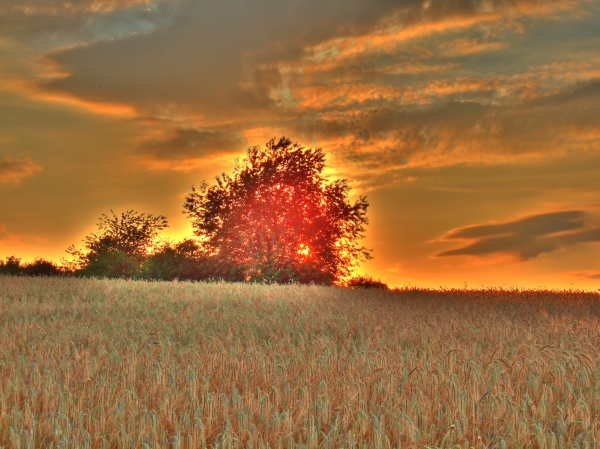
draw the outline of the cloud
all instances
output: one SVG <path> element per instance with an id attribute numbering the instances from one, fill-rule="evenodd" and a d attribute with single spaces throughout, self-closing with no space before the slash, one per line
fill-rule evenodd
<path id="1" fill-rule="evenodd" d="M 15 236 L 14 236 L 8 232 L 5 225 L 1 223 L 0 224 L 0 242 L 3 242 L 12 241 L 16 240 Z"/>
<path id="2" fill-rule="evenodd" d="M 468 240 L 472 242 L 462 247 L 437 253 L 436 257 L 469 255 L 482 257 L 494 254 L 507 254 L 515 256 L 523 260 L 534 258 L 543 253 L 553 252 L 574 244 L 593 242 L 600 242 L 600 226 L 596 224 L 595 216 L 588 210 L 571 210 L 539 214 L 508 222 L 476 225 L 455 229 L 443 236 L 442 240 Z"/>
<path id="3" fill-rule="evenodd" d="M 198 161 L 219 155 L 241 151 L 244 147 L 245 139 L 240 135 L 232 131 L 216 130 L 177 129 L 166 138 L 150 140 L 141 144 L 140 150 L 146 163 L 156 169 L 190 170 L 196 167 Z"/>
<path id="4" fill-rule="evenodd" d="M 287 89 L 297 93 L 306 88 L 320 93 L 320 76 L 328 72 L 327 66 L 339 67 L 340 73 L 354 73 L 363 78 L 361 85 L 368 85 L 369 70 L 376 74 L 380 63 L 372 62 L 406 53 L 404 47 L 409 41 L 433 34 L 468 28 L 491 21 L 514 21 L 523 15 L 539 15 L 576 7 L 577 2 L 524 0 L 510 1 L 431 1 L 424 10 L 422 1 L 412 0 L 400 4 L 390 0 L 379 0 L 365 3 L 361 0 L 308 0 L 283 4 L 276 0 L 264 0 L 260 2 L 237 2 L 233 4 L 206 1 L 166 3 L 176 5 L 168 27 L 158 30 L 73 48 L 55 53 L 53 57 L 71 75 L 43 84 L 46 89 L 57 92 L 67 92 L 87 100 L 111 103 L 124 102 L 153 113 L 158 104 L 178 104 L 182 108 L 192 108 L 198 114 L 230 120 L 254 112 L 266 113 L 286 104 L 273 97 Z M 413 54 L 406 65 L 406 72 L 418 74 L 424 70 L 439 71 L 449 63 L 433 65 L 429 69 L 418 63 L 414 45 L 410 43 Z"/>
<path id="5" fill-rule="evenodd" d="M 317 138 L 321 146 L 336 155 L 336 163 L 370 189 L 376 188 L 377 181 L 388 186 L 391 179 L 403 180 L 402 174 L 393 172 L 420 166 L 445 166 L 462 163 L 490 164 L 523 163 L 563 157 L 574 152 L 595 152 L 600 150 L 600 124 L 597 119 L 600 114 L 600 80 L 576 82 L 550 94 L 540 80 L 529 88 L 538 95 L 529 94 L 517 101 L 515 93 L 506 99 L 500 95 L 506 83 L 497 80 L 484 83 L 469 83 L 466 79 L 464 85 L 480 89 L 462 93 L 463 98 L 456 98 L 455 88 L 460 91 L 460 83 L 436 81 L 430 83 L 430 103 L 396 106 L 393 94 L 402 90 L 388 92 L 382 101 L 363 107 L 332 108 L 328 110 L 316 108 L 314 115 L 306 113 L 302 121 L 296 124 L 294 135 L 301 135 L 308 141 Z M 348 89 L 337 101 L 349 101 L 350 93 L 368 93 L 354 85 L 354 91 Z M 420 98 L 413 89 L 413 97 L 425 102 L 428 95 Z M 330 101 L 331 97 L 324 95 L 314 101 Z M 518 78 L 535 78 L 525 74 Z M 466 101 L 467 92 L 472 98 Z M 446 95 L 445 100 L 436 96 Z M 537 80 L 545 77 L 538 74 Z"/>
<path id="6" fill-rule="evenodd" d="M 336 37 L 330 40 L 321 42 L 306 50 L 317 63 L 336 61 L 340 63 L 345 60 L 354 59 L 363 55 L 375 55 L 383 53 L 394 53 L 405 43 L 425 37 L 479 27 L 486 28 L 497 28 L 499 23 L 509 28 L 523 29 L 520 20 L 532 17 L 550 16 L 566 11 L 577 11 L 581 9 L 581 2 L 574 0 L 531 0 L 461 1 L 449 2 L 442 0 L 423 2 L 410 2 L 397 10 L 380 23 L 378 27 L 365 34 L 353 34 Z M 479 44 L 479 50 L 466 38 L 459 47 L 468 52 L 483 51 L 498 44 L 489 43 L 487 49 L 484 44 Z"/>
<path id="7" fill-rule="evenodd" d="M 178 0 L 147 3 L 143 0 L 101 2 L 86 0 L 76 6 L 52 0 L 44 4 L 60 17 L 62 11 L 83 23 L 112 15 L 121 33 L 116 38 L 107 33 L 83 39 L 79 45 L 61 47 L 38 59 L 33 79 L 12 82 L 13 90 L 36 99 L 59 102 L 99 113 L 147 119 L 156 138 L 139 146 L 143 162 L 151 168 L 187 170 L 207 156 L 243 147 L 236 136 L 246 136 L 250 130 L 270 128 L 270 135 L 282 134 L 338 154 L 339 170 L 352 172 L 372 188 L 377 187 L 366 179 L 376 172 L 388 172 L 412 166 L 517 161 L 524 157 L 553 157 L 573 148 L 593 150 L 598 146 L 597 127 L 591 122 L 599 107 L 590 105 L 585 115 L 575 105 L 586 100 L 568 94 L 594 79 L 600 79 L 600 61 L 588 58 L 563 61 L 544 61 L 525 69 L 506 66 L 520 50 L 514 45 L 499 55 L 495 68 L 483 70 L 476 57 L 463 56 L 507 48 L 517 28 L 526 33 L 531 18 L 554 16 L 584 9 L 581 2 L 569 0 L 495 0 L 419 1 L 307 0 L 282 3 L 278 0 L 226 3 L 204 0 L 192 1 Z M 539 100 L 563 94 L 566 107 L 551 106 L 543 112 Z M 38 19 L 52 13 L 32 9 Z M 383 176 L 403 183 L 404 175 Z M 231 140 L 220 135 L 223 130 L 232 134 Z M 247 140 L 248 145 L 265 142 Z"/>
<path id="8" fill-rule="evenodd" d="M 178 2 L 166 0 L 78 0 L 74 1 L 48 0 L 41 2 L 37 0 L 3 0 L 0 10 L 0 36 L 7 40 L 33 43 L 41 48 L 52 48 L 52 46 L 70 46 L 93 42 L 100 39 L 113 39 L 139 32 L 147 32 L 167 25 Z"/>
<path id="9" fill-rule="evenodd" d="M 181 110 L 192 110 L 197 114 L 228 120 L 271 109 L 277 102 L 270 97 L 271 90 L 280 83 L 279 64 L 302 57 L 304 47 L 352 29 L 360 32 L 373 27 L 381 17 L 397 8 L 393 1 L 385 0 L 366 3 L 361 0 L 333 0 L 326 2 L 314 0 L 282 3 L 276 0 L 265 0 L 260 2 L 237 2 L 230 4 L 209 1 L 193 2 L 179 2 L 171 26 L 151 33 L 142 33 L 120 39 L 102 41 L 57 52 L 51 56 L 71 75 L 44 83 L 45 89 L 55 92 L 67 92 L 88 100 L 110 103 L 125 102 L 153 114 L 165 104 L 176 105 Z"/>
<path id="10" fill-rule="evenodd" d="M 97 114 L 108 115 L 133 118 L 138 116 L 138 111 L 128 104 L 118 103 L 109 103 L 85 99 L 66 92 L 49 92 L 40 88 L 39 84 L 21 79 L 4 79 L 0 78 L 3 84 L 0 89 L 5 91 L 12 92 L 43 102 L 60 104 L 87 111 Z"/>
<path id="11" fill-rule="evenodd" d="M 495 51 L 509 47 L 509 42 L 481 42 L 477 40 L 468 38 L 460 38 L 442 45 L 440 48 L 442 52 L 445 56 L 464 56 L 484 52 Z"/>
<path id="12" fill-rule="evenodd" d="M 25 241 L 30 240 L 32 236 L 17 235 L 9 231 L 4 223 L 0 223 L 0 240 L 4 245 L 13 244 L 21 244 Z M 34 237 L 36 244 L 42 240 Z"/>
<path id="13" fill-rule="evenodd" d="M 22 179 L 34 175 L 43 169 L 38 163 L 33 162 L 31 158 L 16 159 L 6 155 L 0 162 L 0 183 L 6 184 L 11 183 L 16 185 L 20 183 Z"/>
<path id="14" fill-rule="evenodd" d="M 458 67 L 461 65 L 456 63 L 434 64 L 425 64 L 418 62 L 409 62 L 399 63 L 388 66 L 378 67 L 373 69 L 373 72 L 384 75 L 417 75 L 429 73 L 435 73 L 444 72 Z"/>
<path id="15" fill-rule="evenodd" d="M 575 276 L 583 278 L 595 280 L 596 279 L 600 279 L 600 272 L 598 271 L 585 271 L 581 272 L 576 272 L 568 273 Z"/>

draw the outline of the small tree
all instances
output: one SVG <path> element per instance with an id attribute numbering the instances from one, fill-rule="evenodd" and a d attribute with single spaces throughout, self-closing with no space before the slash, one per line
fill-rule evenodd
<path id="1" fill-rule="evenodd" d="M 178 243 L 174 244 L 169 242 L 165 242 L 157 248 L 153 254 L 146 260 L 138 276 L 145 279 L 175 280 L 202 280 L 210 278 L 212 275 L 207 258 L 196 242 L 190 239 L 186 239 Z"/>
<path id="2" fill-rule="evenodd" d="M 274 138 L 263 147 L 256 146 L 249 149 L 246 158 L 234 168 L 232 177 L 224 173 L 216 179 L 216 185 L 210 186 L 204 181 L 197 191 L 194 187 L 185 199 L 184 212 L 191 219 L 195 234 L 199 237 L 204 251 L 214 259 L 217 273 L 230 280 L 258 280 L 330 284 L 349 275 L 352 267 L 362 260 L 370 259 L 369 250 L 356 244 L 363 236 L 368 221 L 366 215 L 368 204 L 366 197 L 361 197 L 352 205 L 348 200 L 349 189 L 346 180 L 328 181 L 322 174 L 326 162 L 322 149 L 307 149 L 283 137 L 277 143 Z"/>
<path id="3" fill-rule="evenodd" d="M 21 274 L 21 259 L 14 256 L 6 257 L 5 261 L 0 261 L 0 274 L 11 275 L 17 275 Z"/>
<path id="4" fill-rule="evenodd" d="M 59 267 L 54 264 L 53 262 L 45 260 L 41 258 L 36 258 L 33 262 L 23 265 L 21 270 L 23 275 L 32 276 L 58 276 L 64 274 Z"/>
<path id="5" fill-rule="evenodd" d="M 130 277 L 136 274 L 142 264 L 152 251 L 152 247 L 160 231 L 168 226 L 167 219 L 163 215 L 155 216 L 151 214 L 139 213 L 130 210 L 117 217 L 111 209 L 111 217 L 104 214 L 100 217 L 98 224 L 98 232 L 91 234 L 84 239 L 83 249 L 77 249 L 73 244 L 65 251 L 73 257 L 72 261 L 65 264 L 77 274 L 89 276 L 114 277 Z"/>

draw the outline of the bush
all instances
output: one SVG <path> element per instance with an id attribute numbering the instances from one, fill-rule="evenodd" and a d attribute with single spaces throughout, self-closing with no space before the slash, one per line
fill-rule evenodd
<path id="1" fill-rule="evenodd" d="M 6 257 L 5 261 L 0 261 L 0 274 L 11 275 L 17 275 L 21 274 L 21 259 L 14 256 Z"/>
<path id="2" fill-rule="evenodd" d="M 36 258 L 32 263 L 23 265 L 21 268 L 21 274 L 29 276 L 58 276 L 63 274 L 62 270 L 50 261 L 45 260 L 40 258 Z"/>
<path id="3" fill-rule="evenodd" d="M 140 268 L 140 263 L 136 258 L 121 251 L 112 250 L 108 250 L 97 253 L 93 253 L 88 256 L 87 266 L 74 272 L 78 275 L 89 277 L 124 278 L 130 278 L 136 274 Z"/>
<path id="4" fill-rule="evenodd" d="M 362 276 L 358 276 L 353 278 L 346 282 L 346 287 L 353 288 L 377 288 L 387 290 L 390 288 L 383 282 L 379 280 L 376 280 L 369 276 L 369 277 Z"/>
<path id="5" fill-rule="evenodd" d="M 199 247 L 193 240 L 186 239 L 181 242 L 174 244 L 166 242 L 145 261 L 140 272 L 139 277 L 143 279 L 168 280 L 203 280 L 208 279 L 211 275 L 208 265 L 207 257 L 202 254 Z"/>

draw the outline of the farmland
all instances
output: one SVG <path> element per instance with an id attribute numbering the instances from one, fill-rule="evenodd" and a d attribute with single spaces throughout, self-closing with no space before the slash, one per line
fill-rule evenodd
<path id="1" fill-rule="evenodd" d="M 600 443 L 600 294 L 579 291 L 455 290 L 450 291 L 350 289 L 317 286 L 131 281 L 64 278 L 0 277 L 0 446 L 8 448 L 62 447 L 67 448 L 390 448 L 401 447 L 516 448 L 598 447 Z"/>

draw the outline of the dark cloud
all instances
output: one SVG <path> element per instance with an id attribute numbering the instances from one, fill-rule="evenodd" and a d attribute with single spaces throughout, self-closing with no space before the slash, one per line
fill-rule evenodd
<path id="1" fill-rule="evenodd" d="M 484 256 L 496 253 L 510 254 L 525 260 L 536 257 L 543 253 L 552 252 L 562 248 L 580 243 L 593 242 L 600 242 L 600 227 L 591 223 L 593 216 L 589 211 L 581 210 L 571 210 L 534 215 L 522 219 L 503 223 L 470 226 L 453 230 L 444 236 L 443 240 L 469 240 L 473 242 L 462 247 L 438 253 L 436 257 L 465 255 Z"/>
<path id="2" fill-rule="evenodd" d="M 600 279 L 600 271 L 590 270 L 587 270 L 583 271 L 578 271 L 568 272 L 566 273 L 575 276 L 579 278 L 582 278 L 590 280 L 596 280 Z"/>
<path id="3" fill-rule="evenodd" d="M 38 163 L 33 162 L 31 158 L 16 159 L 6 155 L 0 162 L 0 183 L 6 183 L 19 184 L 23 178 L 35 175 L 38 172 L 42 170 L 42 168 Z"/>
<path id="4" fill-rule="evenodd" d="M 269 89 L 278 85 L 280 77 L 269 65 L 299 58 L 306 46 L 344 33 L 365 31 L 373 27 L 378 20 L 398 8 L 396 2 L 385 0 L 366 3 L 360 0 L 346 0 L 286 2 L 275 0 L 225 3 L 213 1 L 181 2 L 170 26 L 159 31 L 117 40 L 98 42 L 92 45 L 66 50 L 54 55 L 55 59 L 64 66 L 71 75 L 47 84 L 46 89 L 58 92 L 66 92 L 94 101 L 124 102 L 142 107 L 176 102 L 213 117 L 235 112 L 242 114 L 270 108 L 274 104 L 268 95 Z"/>
<path id="5" fill-rule="evenodd" d="M 113 39 L 136 32 L 147 32 L 168 24 L 178 2 L 146 0 L 76 0 L 72 1 L 52 0 L 3 0 L 0 10 L 0 37 L 11 40 L 18 40 L 22 42 L 35 42 L 43 48 L 50 48 L 54 45 L 61 46 L 93 42 L 100 39 Z"/>
<path id="6" fill-rule="evenodd" d="M 534 99 L 529 103 L 531 107 L 550 108 L 558 108 L 567 107 L 575 105 L 579 108 L 583 108 L 588 109 L 597 107 L 600 101 L 600 79 L 595 78 L 586 82 L 580 82 L 573 86 L 557 93 Z"/>
<path id="7" fill-rule="evenodd" d="M 483 21 L 491 12 L 532 14 L 541 7 L 551 10 L 567 3 L 562 0 L 549 1 L 525 0 L 510 1 L 460 0 L 450 2 L 443 0 L 411 0 L 400 2 L 392 0 L 306 0 L 290 2 L 275 0 L 224 2 L 204 0 L 158 3 L 164 8 L 175 4 L 168 25 L 157 31 L 68 49 L 53 56 L 72 75 L 46 84 L 48 90 L 70 93 L 92 101 L 124 102 L 142 107 L 174 102 L 185 104 L 199 112 L 213 117 L 267 110 L 276 106 L 271 90 L 279 87 L 282 81 L 279 71 L 282 65 L 298 64 L 302 58 L 310 56 L 306 50 L 313 48 L 317 72 L 328 62 L 327 53 L 344 62 L 346 58 L 334 44 L 321 55 L 314 47 L 338 38 L 364 37 L 364 47 L 378 53 L 376 40 L 389 34 L 392 43 L 382 45 L 378 59 L 402 50 L 394 43 L 393 30 L 425 24 L 447 22 L 449 28 L 456 27 L 455 19 L 481 17 Z M 372 55 L 366 54 L 355 67 L 352 62 L 342 63 L 339 70 L 348 73 L 356 71 L 358 76 L 366 76 L 365 70 L 375 68 Z M 304 83 L 317 80 L 308 71 L 287 75 Z M 427 35 L 433 32 L 426 27 L 421 32 Z M 346 42 L 346 48 L 353 51 L 352 42 Z"/>
<path id="8" fill-rule="evenodd" d="M 177 129 L 171 137 L 163 140 L 146 142 L 142 144 L 141 149 L 142 152 L 158 160 L 175 161 L 184 161 L 192 159 L 199 159 L 221 153 L 225 153 L 242 150 L 245 143 L 245 139 L 235 132 L 225 131 L 187 129 Z"/>
<path id="9" fill-rule="evenodd" d="M 84 0 L 80 5 L 68 7 L 67 17 L 84 19 L 96 7 L 100 15 L 120 14 L 122 37 L 66 48 L 47 56 L 59 74 L 35 85 L 49 98 L 83 99 L 90 104 L 128 105 L 140 116 L 157 118 L 155 133 L 165 133 L 174 127 L 225 127 L 248 136 L 248 130 L 271 128 L 273 134 L 286 134 L 340 153 L 338 160 L 349 168 L 375 172 L 415 165 L 440 165 L 467 162 L 504 162 L 524 156 L 562 155 L 567 149 L 593 145 L 598 139 L 585 133 L 598 131 L 599 102 L 594 103 L 594 82 L 588 81 L 599 73 L 593 64 L 533 66 L 518 74 L 511 70 L 482 72 L 476 61 L 469 66 L 465 57 L 498 50 L 510 45 L 500 30 L 526 17 L 545 15 L 580 7 L 572 0 L 427 0 L 372 0 L 302 0 L 291 2 L 256 0 L 228 3 L 209 0 L 147 2 L 143 0 Z M 184 160 L 231 147 L 227 144 L 204 145 L 203 138 L 192 131 L 182 131 L 160 142 L 142 145 L 143 151 L 158 160 Z M 137 12 L 154 21 L 148 32 L 131 35 L 124 31 L 136 30 Z M 49 0 L 53 14 L 66 6 Z M 448 60 L 449 55 L 461 55 L 460 65 Z M 31 17 L 49 15 L 40 10 Z"/>
<path id="10" fill-rule="evenodd" d="M 521 220 L 517 221 L 499 224 L 480 225 L 453 230 L 444 237 L 446 239 L 472 239 L 503 236 L 521 235 L 526 236 L 533 237 L 578 229 L 583 228 L 586 213 L 582 211 L 564 211 L 537 215 L 525 218 Z"/>

